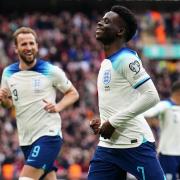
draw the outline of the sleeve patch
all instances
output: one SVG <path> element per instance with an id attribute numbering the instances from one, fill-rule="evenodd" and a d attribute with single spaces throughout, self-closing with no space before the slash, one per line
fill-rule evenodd
<path id="1" fill-rule="evenodd" d="M 140 64 L 136 59 L 135 61 L 129 64 L 129 67 L 131 71 L 135 72 L 135 74 L 138 74 L 140 70 Z"/>

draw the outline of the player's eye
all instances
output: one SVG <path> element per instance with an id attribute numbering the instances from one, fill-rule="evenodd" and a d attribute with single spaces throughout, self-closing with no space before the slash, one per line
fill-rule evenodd
<path id="1" fill-rule="evenodd" d="M 26 43 L 22 43 L 21 46 L 26 46 L 28 44 Z"/>
<path id="2" fill-rule="evenodd" d="M 105 18 L 103 19 L 105 24 L 107 24 L 111 21 L 107 18 Z"/>
<path id="3" fill-rule="evenodd" d="M 30 45 L 34 45 L 35 43 L 34 42 L 30 42 Z"/>

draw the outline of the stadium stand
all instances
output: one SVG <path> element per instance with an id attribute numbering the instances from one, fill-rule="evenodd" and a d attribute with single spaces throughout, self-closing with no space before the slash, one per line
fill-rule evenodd
<path id="1" fill-rule="evenodd" d="M 98 69 L 104 56 L 100 44 L 96 43 L 95 34 L 96 23 L 100 17 L 98 11 L 94 11 L 88 15 L 82 12 L 78 12 L 72 13 L 68 11 L 62 11 L 58 13 L 45 13 L 41 12 L 25 13 L 21 16 L 17 15 L 9 16 L 0 13 L 0 75 L 5 66 L 16 61 L 16 57 L 13 50 L 13 45 L 11 35 L 16 28 L 22 26 L 29 26 L 37 31 L 39 39 L 39 56 L 44 58 L 61 67 L 67 72 L 68 76 L 79 91 L 81 99 L 72 107 L 61 113 L 64 142 L 63 148 L 56 163 L 58 167 L 57 172 L 59 179 L 68 179 L 73 180 L 77 179 L 81 180 L 86 179 L 90 160 L 94 151 L 95 146 L 97 142 L 97 137 L 91 131 L 89 127 L 89 120 L 94 116 L 98 115 L 97 98 L 96 81 Z M 150 10 L 137 15 L 139 26 L 139 32 L 128 45 L 136 49 L 141 56 L 141 58 L 147 70 L 151 75 L 160 95 L 161 99 L 168 97 L 170 92 L 170 86 L 175 80 L 180 79 L 180 57 L 173 56 L 169 58 L 160 59 L 155 57 L 149 58 L 143 52 L 144 45 L 165 45 L 170 44 L 176 46 L 180 43 L 180 11 L 175 11 L 172 13 L 167 12 L 151 11 Z M 0 107 L 0 179 L 5 180 L 16 180 L 23 164 L 23 155 L 18 145 L 17 130 L 15 120 L 15 113 L 14 109 L 6 110 Z M 155 127 L 154 133 L 158 138 L 158 128 Z"/>

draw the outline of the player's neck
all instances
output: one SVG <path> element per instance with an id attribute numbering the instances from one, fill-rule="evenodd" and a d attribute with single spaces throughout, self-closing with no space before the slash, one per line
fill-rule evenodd
<path id="1" fill-rule="evenodd" d="M 119 50 L 120 49 L 124 47 L 124 43 L 120 43 L 119 40 L 117 43 L 117 41 L 109 45 L 104 45 L 105 58 L 106 57 L 107 57 L 113 54 Z"/>
<path id="2" fill-rule="evenodd" d="M 19 68 L 22 70 L 26 70 L 30 69 L 35 66 L 35 65 L 37 61 L 36 59 L 35 59 L 32 64 L 27 64 L 22 61 L 20 61 Z"/>

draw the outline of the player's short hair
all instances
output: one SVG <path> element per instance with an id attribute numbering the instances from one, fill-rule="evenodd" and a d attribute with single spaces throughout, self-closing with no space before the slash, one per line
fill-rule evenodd
<path id="1" fill-rule="evenodd" d="M 13 37 L 15 45 L 17 45 L 17 36 L 20 34 L 27 34 L 31 33 L 35 38 L 35 39 L 37 43 L 37 36 L 36 32 L 32 29 L 28 27 L 22 27 L 18 28 L 13 34 Z"/>
<path id="2" fill-rule="evenodd" d="M 178 80 L 174 82 L 172 86 L 172 92 L 180 91 L 180 80 Z"/>
<path id="3" fill-rule="evenodd" d="M 131 11 L 127 8 L 123 6 L 115 5 L 116 6 L 112 6 L 111 11 L 112 11 L 116 13 L 122 18 L 126 25 L 126 31 L 125 35 L 126 41 L 127 42 L 135 35 L 137 28 L 137 21 L 135 17 L 135 16 L 132 11 Z"/>

